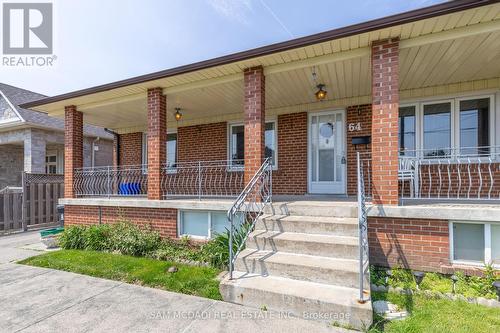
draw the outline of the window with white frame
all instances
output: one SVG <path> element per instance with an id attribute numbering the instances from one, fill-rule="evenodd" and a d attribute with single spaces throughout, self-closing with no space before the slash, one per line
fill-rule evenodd
<path id="1" fill-rule="evenodd" d="M 465 262 L 463 263 L 489 264 L 500 265 L 500 224 L 494 223 L 478 223 L 452 222 L 450 230 L 452 260 L 456 263 Z"/>
<path id="2" fill-rule="evenodd" d="M 168 169 L 175 169 L 177 162 L 177 132 L 169 132 L 167 135 L 167 142 L 166 144 L 167 148 L 167 152 L 166 161 Z M 142 142 L 142 164 L 147 166 L 148 162 L 148 152 L 147 137 L 147 133 L 143 133 Z"/>
<path id="3" fill-rule="evenodd" d="M 409 106 L 404 106 L 399 109 L 399 129 L 398 138 L 400 154 L 413 156 L 415 152 L 416 146 L 416 106 L 413 105 Z"/>
<path id="4" fill-rule="evenodd" d="M 244 124 L 231 124 L 229 127 L 229 146 L 228 148 L 229 152 L 228 156 L 232 166 L 244 166 Z M 265 123 L 265 158 L 271 158 L 271 162 L 275 169 L 277 166 L 277 134 L 276 121 L 269 121 Z"/>
<path id="5" fill-rule="evenodd" d="M 58 168 L 57 153 L 46 154 L 45 173 L 48 174 L 57 174 Z"/>
<path id="6" fill-rule="evenodd" d="M 201 211 L 187 210 L 179 212 L 179 236 L 189 236 L 194 238 L 207 239 L 213 238 L 215 235 L 226 232 L 226 231 L 229 226 L 226 212 L 222 211 Z"/>
<path id="7" fill-rule="evenodd" d="M 423 150 L 423 156 L 447 156 L 451 154 L 474 155 L 486 155 L 490 153 L 489 147 L 494 140 L 493 102 L 493 96 L 478 96 L 436 101 L 424 101 L 400 106 L 399 113 L 399 131 L 398 136 L 400 155 L 408 155 L 414 150 Z"/>

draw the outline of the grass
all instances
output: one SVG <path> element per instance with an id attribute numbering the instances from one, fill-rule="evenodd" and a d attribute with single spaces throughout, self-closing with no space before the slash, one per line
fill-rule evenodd
<path id="1" fill-rule="evenodd" d="M 430 333 L 439 333 L 443 332 L 456 333 L 463 333 L 474 332 L 479 333 L 500 332 L 500 309 L 496 308 L 490 308 L 461 301 L 453 301 L 441 299 L 430 299 L 424 296 L 410 295 L 403 295 L 392 293 L 372 293 L 373 300 L 387 300 L 408 310 L 412 314 L 408 318 L 404 320 L 385 323 L 379 318 L 374 317 L 374 323 L 379 322 L 368 332 L 373 333 L 385 332 L 392 333 L 408 332 L 413 333 L 421 332 Z"/>
<path id="2" fill-rule="evenodd" d="M 136 257 L 102 252 L 78 250 L 59 250 L 26 259 L 18 263 L 27 265 L 50 268 L 118 281 L 152 287 L 180 293 L 199 296 L 212 299 L 220 300 L 219 282 L 216 278 L 220 271 L 214 268 L 193 266 L 141 257 Z M 171 266 L 176 266 L 179 270 L 173 274 L 165 271 Z"/>

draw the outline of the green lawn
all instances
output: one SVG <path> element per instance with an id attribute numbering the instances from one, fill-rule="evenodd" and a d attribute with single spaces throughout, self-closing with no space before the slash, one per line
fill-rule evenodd
<path id="1" fill-rule="evenodd" d="M 77 250 L 60 250 L 29 258 L 20 262 L 22 264 L 49 268 L 73 272 L 103 278 L 152 287 L 197 296 L 220 300 L 219 282 L 216 278 L 220 271 L 209 267 L 198 267 L 140 257 L 136 257 L 100 252 Z M 174 265 L 180 270 L 174 273 L 166 273 L 167 268 Z"/>
<path id="2" fill-rule="evenodd" d="M 467 333 L 471 332 L 480 333 L 500 332 L 500 309 L 496 308 L 490 308 L 459 301 L 452 301 L 440 299 L 429 299 L 424 296 L 407 296 L 390 293 L 373 293 L 372 296 L 374 300 L 386 299 L 407 309 L 413 314 L 410 317 L 402 321 L 394 321 L 370 330 L 370 333 L 387 332 L 394 333 L 398 332 L 411 333 L 440 333 L 444 332 L 455 333 Z M 377 321 L 376 317 L 373 321 Z"/>

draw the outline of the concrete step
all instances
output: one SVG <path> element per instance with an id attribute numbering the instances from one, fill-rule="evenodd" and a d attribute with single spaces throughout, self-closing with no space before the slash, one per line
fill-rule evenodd
<path id="1" fill-rule="evenodd" d="M 221 282 L 220 290 L 224 300 L 235 303 L 258 308 L 266 308 L 270 310 L 279 311 L 301 318 L 318 320 L 330 323 L 335 322 L 361 329 L 369 327 L 372 321 L 372 312 L 371 301 L 363 304 L 358 303 L 359 292 L 357 289 L 289 279 L 281 277 L 254 275 L 236 271 L 233 274 L 234 280 L 225 279 Z"/>
<path id="2" fill-rule="evenodd" d="M 274 202 L 270 205 L 266 207 L 265 212 L 267 214 L 285 215 L 312 216 L 337 217 L 357 217 L 358 208 L 357 207 L 357 203 L 349 202 L 331 202 L 327 201 L 323 202 L 314 202 L 301 201 L 297 202 Z"/>
<path id="3" fill-rule="evenodd" d="M 250 249 L 255 249 L 264 251 L 283 252 L 338 258 L 345 259 L 358 259 L 359 255 L 359 246 L 358 237 L 326 235 L 301 233 L 287 232 L 279 232 L 260 230 L 255 230 L 249 236 L 246 243 L 246 247 Z"/>
<path id="4" fill-rule="evenodd" d="M 306 216 L 290 215 L 292 216 L 282 215 L 264 215 L 256 222 L 256 229 L 269 231 L 292 232 L 333 235 L 346 236 L 351 236 L 356 237 L 358 234 L 358 218 L 342 217 Z"/>
<path id="5" fill-rule="evenodd" d="M 235 263 L 235 270 L 254 274 L 278 276 L 293 279 L 341 286 L 355 288 L 359 288 L 359 261 L 350 259 L 341 259 L 279 252 L 259 251 L 251 249 L 244 249 L 238 256 Z"/>

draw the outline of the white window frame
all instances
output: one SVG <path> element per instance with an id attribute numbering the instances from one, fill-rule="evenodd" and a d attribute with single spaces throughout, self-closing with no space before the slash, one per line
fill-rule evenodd
<path id="1" fill-rule="evenodd" d="M 493 224 L 497 225 L 497 223 L 490 222 L 472 221 L 464 221 L 454 220 L 449 222 L 449 251 L 450 255 L 449 259 L 452 264 L 473 266 L 484 267 L 484 263 L 488 264 L 492 263 L 492 256 L 491 241 L 492 237 L 491 230 L 491 225 Z M 477 224 L 484 225 L 484 262 L 464 260 L 454 260 L 454 243 L 453 224 Z M 500 268 L 500 264 L 494 264 L 493 267 Z"/>
<path id="2" fill-rule="evenodd" d="M 432 105 L 439 104 L 450 103 L 450 148 L 454 151 L 455 143 L 455 138 L 454 140 L 455 134 L 454 132 L 455 120 L 454 112 L 455 108 L 455 103 L 454 99 L 442 99 L 444 100 L 427 101 L 420 103 L 420 109 L 419 120 L 421 125 L 419 129 L 420 135 L 420 147 L 421 147 L 420 151 L 424 151 L 422 150 L 425 149 L 424 140 L 424 109 L 426 105 Z M 444 148 L 449 148 L 447 147 L 441 147 Z"/>
<path id="3" fill-rule="evenodd" d="M 415 141 L 414 146 L 417 151 L 417 153 L 420 146 L 421 134 L 421 128 L 420 130 L 421 123 L 419 119 L 420 115 L 419 108 L 419 103 L 402 103 L 398 106 L 401 108 L 406 107 L 414 107 L 415 113 L 414 115 L 415 119 Z M 399 135 L 398 136 L 398 152 L 400 148 L 399 145 Z M 398 125 L 399 123 L 399 116 L 398 118 Z M 399 134 L 399 130 L 398 129 L 398 134 Z"/>
<path id="4" fill-rule="evenodd" d="M 456 134 L 455 143 L 459 151 L 461 147 L 460 138 L 460 102 L 469 100 L 478 99 L 482 99 L 489 98 L 489 146 L 495 146 L 495 128 L 496 124 L 495 119 L 495 100 L 494 102 L 495 94 L 490 94 L 488 95 L 477 95 L 473 97 L 460 97 L 456 98 L 455 108 L 456 116 Z"/>
<path id="5" fill-rule="evenodd" d="M 145 173 L 147 173 L 148 159 L 148 155 L 147 132 L 142 132 L 142 152 L 141 161 L 146 170 Z M 178 150 L 179 142 L 177 132 L 178 134 L 177 129 L 170 129 L 172 130 L 167 130 L 167 135 L 170 134 L 176 134 L 177 136 L 176 151 L 176 155 L 178 158 Z M 169 169 L 168 173 L 175 173 L 177 172 L 176 168 Z M 166 163 L 168 162 L 167 157 L 168 159 L 168 154 L 167 154 L 165 162 Z M 166 145 L 168 144 L 166 141 Z M 176 163 L 178 162 L 177 160 Z"/>
<path id="6" fill-rule="evenodd" d="M 193 239 L 202 240 L 208 240 L 212 239 L 214 235 L 212 235 L 212 214 L 215 213 L 224 213 L 224 211 L 206 210 L 180 210 L 179 208 L 177 215 L 177 228 L 178 232 L 177 233 L 179 238 L 182 237 L 189 237 Z M 182 227 L 183 217 L 183 213 L 185 212 L 191 212 L 206 213 L 208 217 L 208 237 L 201 236 L 197 235 L 185 234 L 181 233 Z"/>
<path id="7" fill-rule="evenodd" d="M 489 98 L 490 103 L 489 116 L 490 129 L 489 138 L 489 146 L 496 146 L 496 140 L 500 140 L 500 136 L 498 137 L 495 136 L 497 124 L 497 112 L 500 110 L 496 110 L 496 96 L 495 92 L 477 92 L 473 94 L 458 94 L 447 96 L 443 96 L 432 98 L 419 100 L 403 101 L 400 103 L 400 107 L 415 106 L 415 114 L 416 122 L 415 126 L 416 132 L 415 138 L 416 142 L 415 145 L 417 152 L 421 152 L 424 148 L 423 117 L 424 119 L 424 106 L 428 105 L 444 103 L 451 103 L 451 129 L 450 148 L 455 152 L 459 152 L 461 147 L 460 146 L 460 101 Z M 500 96 L 500 92 L 496 94 Z"/>
<path id="8" fill-rule="evenodd" d="M 229 170 L 236 171 L 241 170 L 245 167 L 235 166 L 232 165 L 231 142 L 232 132 L 232 128 L 238 126 L 244 126 L 244 122 L 228 122 L 227 139 L 227 154 L 229 165 Z M 265 124 L 270 123 L 274 123 L 274 131 L 275 153 L 275 157 L 274 162 L 275 162 L 272 166 L 272 170 L 278 170 L 278 122 L 276 118 L 273 118 L 265 120 Z M 265 134 L 264 139 L 265 141 Z M 265 127 L 264 130 L 265 132 Z"/>
<path id="9" fill-rule="evenodd" d="M 49 174 L 49 166 L 55 166 L 56 170 L 56 173 L 54 174 L 60 174 L 60 169 L 59 156 L 58 151 L 47 151 L 45 158 L 45 168 L 46 174 Z M 49 157 L 55 157 L 57 161 L 53 162 L 47 162 L 47 158 L 51 158 Z"/>

